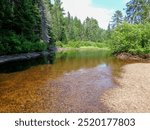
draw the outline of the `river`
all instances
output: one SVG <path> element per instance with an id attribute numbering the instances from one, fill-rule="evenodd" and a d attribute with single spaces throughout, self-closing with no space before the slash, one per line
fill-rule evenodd
<path id="1" fill-rule="evenodd" d="M 103 112 L 103 106 L 100 100 L 103 93 L 110 88 L 117 86 L 113 78 L 119 76 L 122 66 L 126 63 L 112 56 L 108 50 L 92 49 L 84 49 L 82 50 L 76 50 L 61 52 L 54 54 L 53 53 L 50 57 L 46 57 L 24 61 L 9 63 L 0 65 L 0 112 Z"/>

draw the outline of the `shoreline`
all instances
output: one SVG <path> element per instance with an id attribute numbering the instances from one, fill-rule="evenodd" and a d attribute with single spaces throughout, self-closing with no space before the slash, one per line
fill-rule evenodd
<path id="1" fill-rule="evenodd" d="M 102 105 L 104 108 L 104 112 L 127 113 L 143 113 L 150 112 L 150 97 L 149 99 L 150 91 L 150 63 L 134 63 L 136 64 L 131 64 L 125 65 L 122 69 L 122 74 L 120 78 L 116 78 L 115 80 L 116 80 L 118 84 L 119 85 L 107 91 L 102 95 L 101 100 Z"/>
<path id="2" fill-rule="evenodd" d="M 52 52 L 60 52 L 74 50 L 78 50 L 93 49 L 105 50 L 109 50 L 109 48 L 105 48 L 89 47 L 83 47 L 79 48 L 59 48 L 51 49 L 51 51 L 50 52 L 46 51 L 38 52 L 22 53 L 18 54 L 6 55 L 1 55 L 0 58 L 0 65 L 3 64 L 10 62 L 18 61 L 27 60 L 34 59 L 40 57 L 47 56 Z M 142 55 L 134 55 L 127 53 L 121 53 L 117 55 L 115 55 L 118 59 L 125 60 L 134 61 L 143 62 L 150 63 L 150 54 Z"/>
<path id="3" fill-rule="evenodd" d="M 123 53 L 118 54 L 115 56 L 119 59 L 124 60 L 130 60 L 135 61 L 146 62 L 150 63 L 150 53 L 143 55 L 131 55 L 133 54 L 123 52 Z"/>
<path id="4" fill-rule="evenodd" d="M 10 62 L 18 61 L 27 60 L 34 59 L 40 57 L 47 56 L 51 53 L 56 52 L 60 52 L 72 50 L 76 50 L 87 49 L 96 49 L 94 48 L 55 48 L 57 49 L 52 49 L 49 51 L 35 52 L 23 53 L 17 54 L 5 55 L 1 55 L 0 58 L 0 65 L 3 64 Z M 100 48 L 95 48 L 98 49 L 102 49 Z"/>
<path id="5" fill-rule="evenodd" d="M 47 51 L 42 51 L 44 52 L 38 52 L 24 53 L 18 54 L 6 55 L 0 56 L 0 65 L 3 64 L 10 62 L 17 61 L 28 60 L 40 57 L 45 56 L 47 56 L 51 53 Z"/>

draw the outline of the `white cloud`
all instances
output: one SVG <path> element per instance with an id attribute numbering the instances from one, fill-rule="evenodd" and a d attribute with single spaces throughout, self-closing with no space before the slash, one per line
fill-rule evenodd
<path id="1" fill-rule="evenodd" d="M 63 5 L 62 5 L 65 10 L 66 14 L 69 11 L 71 15 L 75 17 L 76 16 L 80 19 L 81 19 L 82 23 L 86 18 L 87 17 L 92 17 L 96 19 L 97 19 L 98 22 L 100 27 L 105 28 L 103 29 L 107 29 L 108 24 L 111 19 L 112 16 L 114 11 L 112 10 L 107 9 L 103 8 L 97 8 L 92 6 L 91 1 L 92 0 L 61 0 L 63 3 Z"/>

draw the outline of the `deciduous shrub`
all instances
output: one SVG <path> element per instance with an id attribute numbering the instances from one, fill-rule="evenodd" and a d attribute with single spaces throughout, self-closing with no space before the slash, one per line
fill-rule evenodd
<path id="1" fill-rule="evenodd" d="M 150 53 L 150 23 L 142 24 L 132 24 L 124 23 L 120 25 L 113 31 L 111 39 L 112 39 L 112 46 L 111 46 L 114 53 L 129 52 L 129 53 L 138 54 Z"/>

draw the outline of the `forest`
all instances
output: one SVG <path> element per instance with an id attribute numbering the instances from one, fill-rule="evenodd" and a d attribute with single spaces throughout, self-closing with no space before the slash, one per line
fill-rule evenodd
<path id="1" fill-rule="evenodd" d="M 97 20 L 93 18 L 87 17 L 82 23 L 79 18 L 71 16 L 69 12 L 66 15 L 64 10 L 65 10 L 62 6 L 62 2 L 59 0 L 54 0 L 54 4 L 49 0 L 1 0 L 0 3 L 0 55 L 16 54 L 21 53 L 32 52 L 36 52 L 40 51 L 47 50 L 54 46 L 63 48 L 68 47 L 78 48 L 81 47 L 93 47 L 104 48 L 106 47 L 111 49 L 113 53 L 117 53 L 126 52 L 133 54 L 145 54 L 150 53 L 150 0 L 130 0 L 126 5 L 125 12 L 126 10 L 126 14 L 124 17 L 122 12 L 118 10 L 114 13 L 110 22 L 107 30 L 100 28 Z"/>

